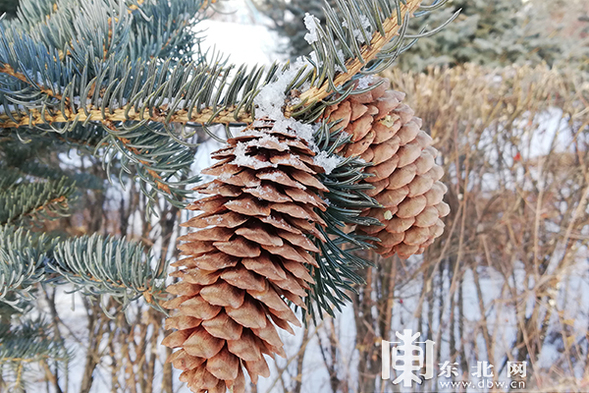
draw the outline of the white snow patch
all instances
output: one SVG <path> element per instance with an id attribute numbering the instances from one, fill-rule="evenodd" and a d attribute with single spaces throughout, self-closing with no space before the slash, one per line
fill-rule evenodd
<path id="1" fill-rule="evenodd" d="M 195 27 L 200 31 L 205 31 L 206 37 L 204 45 L 211 48 L 213 47 L 221 53 L 230 54 L 230 61 L 235 64 L 246 64 L 250 65 L 263 64 L 269 65 L 276 60 L 286 60 L 286 55 L 279 53 L 278 49 L 283 39 L 276 33 L 265 26 L 239 23 L 227 22 L 216 20 L 203 20 Z"/>
<path id="2" fill-rule="evenodd" d="M 310 64 L 300 57 L 296 61 L 289 69 L 279 74 L 277 80 L 264 86 L 256 97 L 254 101 L 257 106 L 256 115 L 257 118 L 267 117 L 273 120 L 283 119 L 282 108 L 286 98 L 285 91 L 288 86 L 296 76 L 299 70 L 306 65 Z"/>
<path id="3" fill-rule="evenodd" d="M 323 61 L 321 61 L 319 60 L 316 52 L 314 51 L 312 51 L 309 56 L 312 62 L 318 66 L 316 67 L 320 67 L 323 65 Z M 305 89 L 303 85 L 303 87 L 303 92 Z"/>
<path id="4" fill-rule="evenodd" d="M 340 48 L 337 52 L 338 59 L 343 63 L 345 64 L 346 58 L 345 60 L 345 56 L 342 50 Z M 336 63 L 334 67 L 335 70 L 339 72 L 345 72 L 345 71 L 340 65 Z"/>
<path id="5" fill-rule="evenodd" d="M 373 81 L 374 81 L 374 77 L 372 75 L 368 75 L 363 77 L 358 80 L 358 84 L 357 88 L 360 89 L 364 89 L 368 88 Z"/>
<path id="6" fill-rule="evenodd" d="M 299 104 L 303 102 L 302 101 L 299 97 L 295 97 L 291 99 L 291 105 L 293 105 L 294 106 Z"/>
<path id="7" fill-rule="evenodd" d="M 346 20 L 342 21 L 342 26 L 348 28 L 352 33 L 355 39 L 362 44 L 366 42 L 364 35 L 361 29 L 357 29 L 349 26 Z M 371 26 L 369 19 L 364 15 L 360 15 L 360 19 L 361 25 L 364 30 L 368 32 L 367 36 L 371 36 L 370 32 Z"/>
<path id="8" fill-rule="evenodd" d="M 286 98 L 285 90 L 296 76 L 300 69 L 305 66 L 310 66 L 310 63 L 300 56 L 291 67 L 278 76 L 277 80 L 264 86 L 254 100 L 256 107 L 256 118 L 262 118 L 266 117 L 274 121 L 273 129 L 277 131 L 293 134 L 306 141 L 314 147 L 313 134 L 315 130 L 313 125 L 305 124 L 292 118 L 286 118 L 281 110 L 285 102 Z"/>
<path id="9" fill-rule="evenodd" d="M 309 44 L 313 44 L 313 43 L 318 41 L 317 29 L 319 21 L 313 14 L 306 13 L 304 19 L 305 26 L 309 32 L 303 37 Z"/>
<path id="10" fill-rule="evenodd" d="M 251 167 L 255 169 L 260 169 L 270 167 L 277 167 L 273 163 L 261 161 L 252 156 L 248 156 L 246 152 L 248 147 L 247 143 L 242 142 L 238 142 L 235 148 L 234 155 L 235 153 L 235 159 L 231 163 L 238 166 L 244 166 Z"/>
<path id="11" fill-rule="evenodd" d="M 324 168 L 326 174 L 330 174 L 343 160 L 343 157 L 334 154 L 330 156 L 326 151 L 322 151 L 314 157 L 315 164 Z"/>
<path id="12" fill-rule="evenodd" d="M 256 147 L 263 143 L 267 142 L 271 142 L 277 144 L 277 146 L 281 149 L 285 150 L 289 150 L 289 146 L 286 143 L 282 142 L 276 137 L 272 135 L 268 134 L 264 134 L 261 138 L 252 140 L 247 142 L 246 145 L 248 147 Z"/>

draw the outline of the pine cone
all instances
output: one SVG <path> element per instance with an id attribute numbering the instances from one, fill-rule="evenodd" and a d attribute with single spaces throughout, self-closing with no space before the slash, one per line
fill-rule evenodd
<path id="1" fill-rule="evenodd" d="M 340 149 L 339 153 L 347 157 L 357 156 L 374 165 L 365 170 L 374 176 L 364 179 L 376 188 L 365 193 L 375 198 L 383 207 L 368 209 L 363 215 L 377 218 L 385 226 L 361 226 L 357 230 L 381 239 L 376 251 L 386 257 L 397 253 L 402 259 L 421 252 L 443 233 L 444 224 L 440 218 L 449 214 L 449 206 L 441 200 L 448 189 L 440 180 L 443 175 L 443 168 L 435 163 L 438 152 L 432 145 L 432 138 L 421 129 L 422 120 L 414 116 L 414 111 L 402 102 L 406 94 L 388 89 L 391 83 L 385 78 L 377 78 L 372 85 L 382 81 L 381 85 L 368 92 L 356 95 L 352 95 L 342 102 L 327 109 L 323 116 L 331 121 L 342 119 L 335 127 L 343 127 L 345 131 L 352 135 L 351 142 Z"/>
<path id="2" fill-rule="evenodd" d="M 170 275 L 181 278 L 179 282 L 168 287 L 168 292 L 177 296 L 164 305 L 176 312 L 166 320 L 166 329 L 178 329 L 164 339 L 163 345 L 180 349 L 167 360 L 183 372 L 180 377 L 195 392 L 222 392 L 232 388 L 235 393 L 245 392 L 244 366 L 254 384 L 259 376 L 269 377 L 270 372 L 263 354 L 285 356 L 276 326 L 295 334 L 289 323 L 301 326 L 286 300 L 305 308 L 304 297 L 312 279 L 307 265 L 318 266 L 311 253 L 320 252 L 307 234 L 326 241 L 314 224 L 326 225 L 314 210 L 315 206 L 324 211 L 327 205 L 318 195 L 327 190 L 314 176 L 323 169 L 314 164 L 313 153 L 305 142 L 289 131 L 274 131 L 271 123 L 266 126 L 250 127 L 228 142 L 229 146 L 211 154 L 219 162 L 202 173 L 217 176 L 214 181 L 197 188 L 201 193 L 210 195 L 192 204 L 189 209 L 204 212 L 182 225 L 200 229 L 179 239 L 187 242 L 180 246 L 185 258 L 172 265 L 185 267 Z"/>

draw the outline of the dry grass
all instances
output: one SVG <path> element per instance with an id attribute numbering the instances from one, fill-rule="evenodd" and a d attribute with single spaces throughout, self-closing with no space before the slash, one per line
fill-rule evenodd
<path id="1" fill-rule="evenodd" d="M 446 233 L 422 255 L 406 261 L 395 258 L 385 259 L 372 255 L 377 267 L 365 270 L 367 285 L 360 288 L 353 304 L 355 330 L 354 361 L 343 363 L 342 332 L 353 330 L 345 325 L 336 338 L 326 322 L 319 334 L 331 338 L 322 342 L 325 366 L 332 392 L 354 392 L 397 391 L 399 387 L 381 379 L 380 340 L 395 341 L 394 332 L 409 328 L 436 342 L 434 363 L 456 362 L 459 374 L 454 381 L 478 381 L 470 375 L 477 361 L 487 361 L 494 366 L 494 381 L 506 381 L 508 361 L 527 361 L 527 388 L 536 391 L 587 391 L 589 382 L 589 308 L 589 251 L 589 170 L 589 80 L 578 74 L 544 68 L 516 67 L 493 70 L 468 65 L 462 68 L 429 70 L 428 74 L 408 74 L 392 71 L 384 75 L 392 80 L 394 88 L 407 93 L 406 101 L 424 121 L 424 129 L 430 132 L 442 154 L 446 175 L 443 180 L 450 188 L 446 199 L 453 211 L 446 219 Z M 435 377 L 420 386 L 414 386 L 412 391 L 439 391 L 438 382 L 451 380 L 443 377 Z M 334 360 L 340 359 L 339 367 L 333 367 Z"/>
<path id="2" fill-rule="evenodd" d="M 404 262 L 398 259 L 378 260 L 377 267 L 366 271 L 367 285 L 355 299 L 359 384 L 357 391 L 391 390 L 392 384 L 379 381 L 380 349 L 373 344 L 381 339 L 391 340 L 393 331 L 411 327 L 437 342 L 435 365 L 448 360 L 457 363 L 461 375 L 455 380 L 467 380 L 477 360 L 486 360 L 495 365 L 495 379 L 506 377 L 506 361 L 528 361 L 528 388 L 549 391 L 565 388 L 577 392 L 589 383 L 589 346 L 587 340 L 589 282 L 587 272 L 589 233 L 589 158 L 587 154 L 589 138 L 589 81 L 576 74 L 561 71 L 527 67 L 490 70 L 473 66 L 448 70 L 431 69 L 428 74 L 404 74 L 393 71 L 386 74 L 396 89 L 407 93 L 407 101 L 424 120 L 424 129 L 430 132 L 442 154 L 446 175 L 443 180 L 450 188 L 446 199 L 453 211 L 446 221 L 446 233 L 422 256 Z M 419 389 L 436 390 L 435 379 Z"/>

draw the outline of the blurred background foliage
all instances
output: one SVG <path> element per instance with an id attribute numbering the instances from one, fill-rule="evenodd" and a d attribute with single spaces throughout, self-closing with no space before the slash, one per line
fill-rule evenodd
<path id="1" fill-rule="evenodd" d="M 470 373 L 477 361 L 484 359 L 494 366 L 494 382 L 505 378 L 507 361 L 527 361 L 527 389 L 541 391 L 553 391 L 562 388 L 581 391 L 589 376 L 587 332 L 586 325 L 589 320 L 586 298 L 588 291 L 589 199 L 589 78 L 576 70 L 549 69 L 545 66 L 510 66 L 492 69 L 472 64 L 451 68 L 431 67 L 425 73 L 390 70 L 384 73 L 396 88 L 407 93 L 408 103 L 424 121 L 423 128 L 429 131 L 441 153 L 449 191 L 445 199 L 451 208 L 444 235 L 421 256 L 404 261 L 397 258 L 383 259 L 375 256 L 376 267 L 365 271 L 369 284 L 354 301 L 360 387 L 358 391 L 386 391 L 391 383 L 379 381 L 380 349 L 371 344 L 382 339 L 394 341 L 393 331 L 410 328 L 437 342 L 434 364 L 456 363 L 458 375 L 450 379 L 459 381 L 472 380 Z M 437 391 L 439 381 L 449 380 L 439 375 L 414 391 Z"/>
<path id="2" fill-rule="evenodd" d="M 7 16 L 10 17 L 16 15 L 16 12 L 18 8 L 19 2 L 18 0 L 0 0 L 0 15 L 7 12 Z"/>
<path id="3" fill-rule="evenodd" d="M 431 65 L 447 65 L 452 66 L 469 63 L 491 66 L 502 66 L 514 64 L 574 65 L 589 70 L 589 4 L 582 0 L 526 0 L 450 0 L 441 12 L 432 13 L 417 23 L 410 24 L 410 29 L 417 33 L 416 29 L 426 24 L 432 29 L 442 24 L 457 10 L 462 10 L 458 19 L 438 33 L 430 37 L 420 39 L 412 48 L 400 57 L 395 68 L 407 71 L 422 71 Z M 289 41 L 282 49 L 292 57 L 308 54 L 310 49 L 304 38 L 306 30 L 302 19 L 307 11 L 324 21 L 325 17 L 321 9 L 322 0 L 251 0 L 260 12 L 268 16 L 271 21 L 271 27 Z M 332 5 L 335 0 L 327 0 Z"/>

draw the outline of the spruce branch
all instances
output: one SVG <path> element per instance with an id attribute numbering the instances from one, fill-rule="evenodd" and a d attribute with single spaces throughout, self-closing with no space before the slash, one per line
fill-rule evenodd
<path id="1" fill-rule="evenodd" d="M 307 90 L 301 93 L 299 99 L 310 104 L 318 102 L 324 99 L 359 73 L 368 63 L 376 58 L 385 46 L 390 43 L 395 36 L 399 35 L 399 31 L 403 25 L 403 21 L 408 20 L 409 16 L 418 10 L 423 0 L 409 0 L 405 1 L 396 1 L 396 6 L 392 13 L 385 19 L 379 20 L 380 28 L 370 35 L 370 42 L 359 48 L 359 53 L 345 61 L 345 71 L 338 73 L 333 80 L 328 79 L 324 81 L 318 86 L 313 86 Z M 293 107 L 289 106 L 285 111 L 287 115 L 293 113 Z M 327 4 L 326 10 L 330 10 L 333 15 L 333 9 Z M 341 2 L 339 9 L 342 9 L 343 5 Z M 332 26 L 328 31 L 335 27 Z"/>
<path id="2" fill-rule="evenodd" d="M 75 184 L 77 189 L 90 189 L 97 190 L 102 189 L 104 185 L 101 177 L 87 173 L 78 172 L 72 169 L 64 168 L 53 163 L 53 156 L 63 150 L 63 146 L 50 138 L 40 138 L 30 139 L 27 134 L 28 143 L 19 142 L 16 137 L 7 137 L 7 141 L 2 143 L 0 151 L 0 170 L 2 174 L 0 178 L 0 192 L 9 188 L 32 181 L 48 180 L 59 181 L 65 179 L 66 183 Z"/>
<path id="3" fill-rule="evenodd" d="M 13 188 L 17 183 L 21 176 L 19 172 L 13 168 L 1 168 L 2 172 L 2 176 L 0 178 L 0 193 L 5 192 Z"/>
<path id="4" fill-rule="evenodd" d="M 62 341 L 55 339 L 46 333 L 52 331 L 51 325 L 42 318 L 36 318 L 32 320 L 26 320 L 15 327 L 8 325 L 0 325 L 0 366 L 10 363 L 30 363 L 42 360 L 49 360 L 65 361 L 71 357 L 71 353 L 62 345 Z"/>
<path id="5" fill-rule="evenodd" d="M 49 282 L 55 285 L 67 283 L 73 284 L 75 290 L 89 296 L 112 297 L 125 307 L 142 296 L 147 303 L 156 309 L 163 311 L 159 305 L 159 300 L 163 295 L 166 266 L 162 261 L 153 261 L 140 244 L 114 238 L 95 235 L 63 240 L 51 239 L 44 235 L 37 235 L 8 225 L 0 227 L 0 301 L 20 310 L 23 299 L 33 299 L 35 285 L 41 282 Z"/>
<path id="6" fill-rule="evenodd" d="M 369 176 L 364 170 L 369 164 L 356 158 L 343 158 L 329 174 L 320 174 L 319 179 L 328 191 L 324 195 L 329 202 L 326 211 L 315 211 L 327 224 L 326 229 L 318 228 L 322 233 L 325 241 L 314 237 L 314 242 L 321 252 L 316 255 L 318 266 L 313 269 L 314 282 L 310 284 L 311 288 L 306 291 L 308 295 L 305 300 L 308 312 L 314 320 L 318 314 L 314 310 L 323 311 L 334 317 L 334 309 L 341 311 L 343 306 L 350 301 L 348 293 L 355 291 L 355 286 L 364 282 L 356 270 L 371 265 L 369 261 L 353 254 L 353 250 L 374 248 L 366 238 L 346 230 L 346 226 L 361 225 L 380 225 L 377 219 L 359 216 L 365 208 L 381 206 L 374 200 L 363 193 L 367 187 L 357 183 Z M 322 122 L 315 135 L 316 144 L 320 150 L 333 156 L 336 150 L 349 142 L 351 136 L 343 132 L 336 122 L 332 123 Z"/>
<path id="7" fill-rule="evenodd" d="M 58 283 L 68 282 L 74 285 L 74 289 L 88 296 L 109 297 L 115 299 L 125 307 L 142 295 L 146 302 L 157 309 L 162 310 L 158 302 L 163 295 L 166 266 L 159 260 L 153 267 L 151 259 L 141 244 L 115 238 L 93 235 L 64 240 L 56 244 L 52 253 L 52 257 L 47 266 L 47 271 L 59 274 L 53 279 Z M 100 302 L 107 316 L 108 312 L 104 307 L 104 302 Z"/>
<path id="8" fill-rule="evenodd" d="M 113 58 L 83 64 L 83 72 L 79 78 L 69 62 L 63 64 L 64 70 L 59 74 L 70 76 L 56 85 L 40 62 L 25 54 L 13 51 L 4 43 L 0 48 L 0 70 L 22 83 L 14 86 L 9 91 L 22 93 L 15 95 L 6 93 L 6 99 L 13 103 L 0 118 L 0 127 L 6 128 L 61 124 L 60 131 L 65 132 L 71 123 L 145 121 L 169 123 L 229 124 L 252 123 L 254 115 L 254 99 L 264 85 L 274 82 L 279 68 L 276 64 L 266 71 L 261 67 L 247 72 L 243 66 L 238 68 L 218 61 L 210 64 L 188 65 L 177 64 L 172 70 L 170 61 L 158 67 L 152 62 L 113 62 Z M 420 1 L 378 0 L 373 4 L 367 0 L 360 0 L 355 7 L 338 2 L 338 12 L 327 6 L 326 11 L 330 17 L 324 28 L 316 26 L 318 38 L 313 44 L 316 58 L 311 57 L 309 64 L 314 64 L 314 70 L 297 74 L 288 86 L 288 90 L 294 91 L 306 82 L 310 82 L 310 87 L 301 92 L 297 99 L 286 102 L 285 115 L 303 119 L 302 115 L 316 103 L 324 100 L 332 93 L 343 93 L 342 86 L 350 93 L 351 87 L 343 86 L 361 73 L 373 73 L 396 58 L 401 51 L 406 49 L 403 44 L 410 15 L 419 9 Z M 42 46 L 34 51 L 47 63 L 55 62 L 55 56 L 40 55 L 51 52 L 51 47 L 30 43 L 28 37 L 10 37 L 20 48 Z M 39 93 L 53 99 L 39 104 Z M 53 81 L 49 87 L 43 87 L 43 81 Z M 35 106 L 26 105 L 35 96 Z M 227 77 L 237 68 L 230 83 Z M 311 111 L 315 114 L 321 111 L 316 109 Z M 416 40 L 419 35 L 409 37 Z"/>
<path id="9" fill-rule="evenodd" d="M 23 229 L 8 225 L 1 225 L 0 230 L 0 301 L 7 303 L 17 309 L 21 299 L 29 299 L 34 297 L 32 293 L 36 284 L 45 279 L 45 266 L 48 260 L 48 254 L 54 242 L 44 235 L 37 236 Z"/>
<path id="10" fill-rule="evenodd" d="M 0 225 L 13 224 L 42 219 L 53 219 L 62 217 L 68 215 L 69 203 L 73 198 L 75 190 L 74 184 L 71 184 L 65 177 L 57 181 L 53 181 L 30 183 L 20 183 L 4 191 L 0 191 Z"/>
<path id="11" fill-rule="evenodd" d="M 132 1 L 106 0 L 94 2 L 83 7 L 78 0 L 59 0 L 52 2 L 33 0 L 22 0 L 17 19 L 7 22 L 13 31 L 23 31 L 38 41 L 57 51 L 59 60 L 63 61 L 69 59 L 83 66 L 89 54 L 102 59 L 115 55 L 120 59 L 127 57 L 149 59 L 173 57 L 177 59 L 189 58 L 192 54 L 191 45 L 198 40 L 192 27 L 200 18 L 200 14 L 210 5 L 210 1 L 204 0 L 191 1 L 173 0 L 162 2 L 151 0 Z"/>
<path id="12" fill-rule="evenodd" d="M 148 304 L 161 311 L 159 301 L 163 292 L 166 269 L 164 262 L 152 260 L 140 244 L 120 239 L 95 235 L 62 240 L 58 239 L 51 239 L 44 235 L 37 235 L 10 225 L 2 225 L 0 229 L 0 301 L 20 310 L 21 300 L 34 298 L 35 284 L 42 282 L 49 282 L 55 284 L 72 283 L 75 290 L 90 296 L 108 296 L 115 299 L 126 307 L 133 301 L 142 296 Z"/>
<path id="13" fill-rule="evenodd" d="M 0 323 L 0 372 L 3 378 L 3 382 L 9 386 L 8 391 L 26 391 L 30 378 L 28 374 L 31 364 L 36 362 L 53 363 L 67 362 L 72 357 L 72 353 L 63 344 L 63 340 L 47 333 L 52 331 L 51 324 L 47 323 L 43 317 L 38 317 L 34 319 L 25 319 L 21 317 L 14 320 L 12 324 Z"/>
<path id="14" fill-rule="evenodd" d="M 87 173 L 75 172 L 70 170 L 66 170 L 33 160 L 24 161 L 13 164 L 13 168 L 3 168 L 0 165 L 0 169 L 9 171 L 8 178 L 13 170 L 17 179 L 21 179 L 31 177 L 39 179 L 43 179 L 57 181 L 62 180 L 63 178 L 67 179 L 67 183 L 74 184 L 77 189 L 86 189 L 99 190 L 103 188 L 103 180 L 97 176 Z M 4 173 L 0 179 L 0 190 L 3 190 L 2 183 L 7 178 Z M 14 149 L 18 152 L 22 152 L 22 150 Z"/>
<path id="15" fill-rule="evenodd" d="M 138 108 L 129 109 L 125 108 L 115 108 L 103 114 L 101 109 L 97 108 L 79 112 L 68 108 L 61 112 L 50 113 L 46 107 L 45 110 L 33 109 L 28 110 L 29 117 L 16 121 L 12 120 L 16 112 L 9 115 L 0 114 L 0 128 L 14 128 L 63 123 L 67 124 L 73 121 L 81 123 L 100 122 L 114 131 L 118 131 L 116 123 L 125 122 L 141 122 L 150 121 L 158 123 L 166 121 L 169 123 L 208 125 L 215 124 L 240 124 L 253 122 L 252 114 L 241 110 L 235 105 L 215 111 L 210 107 L 205 107 L 190 117 L 187 109 L 182 109 L 170 114 L 168 105 L 164 105 L 151 113 L 147 114 Z"/>
<path id="16" fill-rule="evenodd" d="M 151 0 L 132 1 L 114 0 L 101 0 L 83 6 L 78 0 L 59 0 L 50 3 L 38 0 L 23 0 L 18 19 L 0 22 L 0 104 L 4 127 L 9 129 L 20 128 L 16 133 L 19 139 L 25 128 L 31 139 L 42 137 L 44 133 L 54 133 L 56 139 L 84 145 L 104 157 L 104 163 L 110 168 L 114 162 L 121 162 L 124 172 L 135 172 L 127 166 L 135 166 L 140 177 L 147 180 L 147 192 L 153 202 L 157 191 L 179 206 L 186 195 L 181 181 L 193 160 L 182 159 L 174 175 L 158 166 L 174 158 L 173 150 L 186 157 L 193 150 L 179 144 L 180 138 L 167 130 L 146 124 L 149 118 L 158 124 L 163 122 L 150 108 L 148 117 L 134 112 L 129 118 L 124 113 L 132 108 L 123 104 L 139 93 L 139 99 L 157 99 L 153 91 L 141 90 L 147 85 L 159 89 L 169 76 L 179 74 L 170 72 L 172 67 L 193 56 L 192 46 L 199 41 L 193 28 L 211 2 L 207 0 L 195 1 L 173 0 L 162 2 Z M 76 139 L 82 127 L 90 130 L 83 134 L 92 140 Z M 143 148 L 129 148 L 136 142 Z M 148 138 L 152 143 L 141 145 Z M 148 70 L 153 71 L 150 75 L 143 74 Z M 166 108 L 158 108 L 159 114 Z M 137 69 L 141 74 L 133 73 Z"/>
<path id="17" fill-rule="evenodd" d="M 31 79 L 24 73 L 17 71 L 9 64 L 0 64 L 0 73 L 5 74 L 18 80 L 26 84 L 32 83 Z M 44 94 L 48 97 L 57 99 L 58 100 L 64 100 L 69 105 L 69 101 L 68 97 L 63 98 L 60 94 L 56 94 L 52 89 L 36 84 L 35 85 L 39 91 Z"/>

